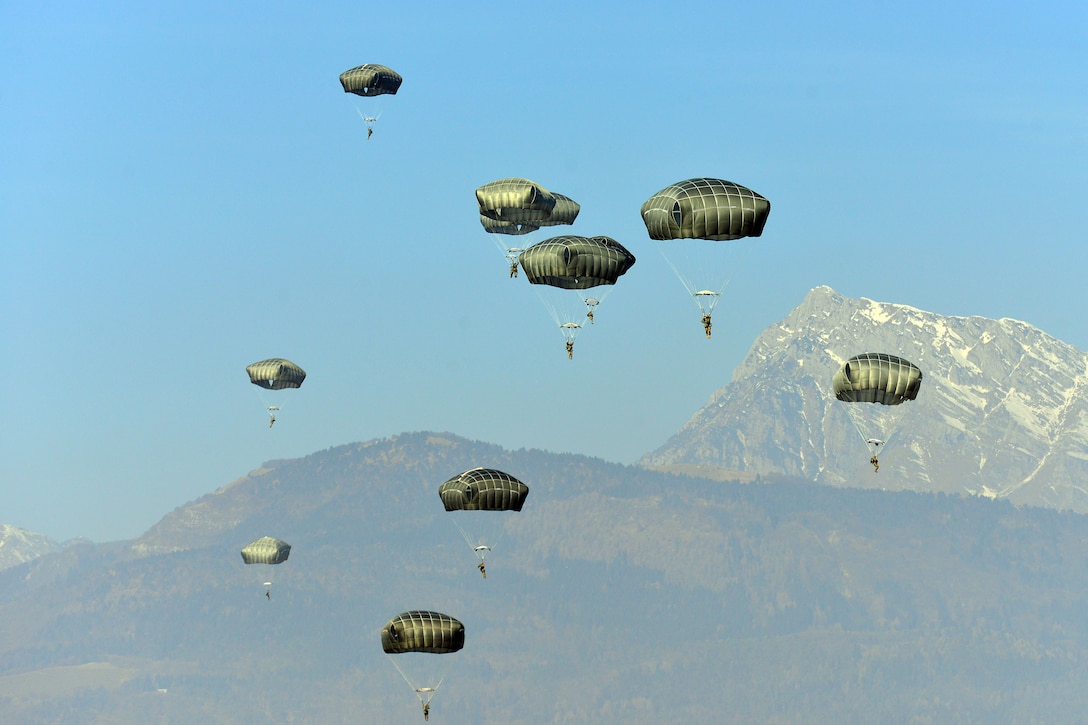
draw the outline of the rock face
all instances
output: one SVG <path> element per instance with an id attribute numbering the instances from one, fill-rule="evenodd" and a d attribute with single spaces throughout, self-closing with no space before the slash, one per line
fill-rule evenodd
<path id="1" fill-rule="evenodd" d="M 0 524 L 0 570 L 7 569 L 61 549 L 61 545 L 47 536 L 6 524 Z"/>
<path id="2" fill-rule="evenodd" d="M 948 492 L 1007 498 L 1014 503 L 1088 511 L 1088 355 L 1026 323 L 1014 320 L 943 316 L 906 306 L 844 297 L 826 286 L 813 289 L 789 316 L 760 335 L 730 381 L 665 444 L 639 461 L 644 466 L 677 470 L 732 469 L 763 476 L 792 476 L 832 485 Z M 901 422 L 881 454 L 878 474 L 868 464 L 868 451 L 845 406 L 831 394 L 831 376 L 846 359 L 863 352 L 886 352 L 911 360 L 925 373 L 918 400 L 903 405 Z"/>

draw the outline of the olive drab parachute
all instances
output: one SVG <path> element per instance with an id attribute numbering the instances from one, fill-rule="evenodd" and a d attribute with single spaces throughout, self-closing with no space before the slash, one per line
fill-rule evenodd
<path id="1" fill-rule="evenodd" d="M 454 523 L 479 560 L 477 567 L 486 579 L 485 558 L 500 541 L 508 522 L 509 514 L 521 511 L 529 492 L 529 487 L 513 476 L 500 470 L 480 467 L 466 471 L 451 478 L 439 486 L 438 493 L 447 512 L 481 512 L 467 517 L 459 513 L 454 516 Z"/>
<path id="2" fill-rule="evenodd" d="M 291 549 L 291 545 L 281 540 L 272 537 L 264 536 L 245 546 L 241 551 L 243 562 L 247 565 L 257 564 L 270 565 L 278 565 L 288 560 Z M 272 576 L 269 574 L 263 578 L 266 589 L 266 597 L 270 598 L 270 588 L 272 584 Z"/>
<path id="3" fill-rule="evenodd" d="M 245 368 L 252 384 L 270 390 L 276 390 L 301 387 L 306 377 L 305 371 L 293 362 L 280 358 L 272 358 L 250 364 Z"/>
<path id="4" fill-rule="evenodd" d="M 770 201 L 748 188 L 732 182 L 710 178 L 693 178 L 673 184 L 652 195 L 641 207 L 641 215 L 651 239 L 661 241 L 660 250 L 703 314 L 702 320 L 707 338 L 711 333 L 711 315 L 737 268 L 740 258 L 747 255 L 750 246 L 720 243 L 761 236 L 770 211 Z"/>
<path id="5" fill-rule="evenodd" d="M 403 80 L 402 76 L 387 66 L 375 64 L 366 64 L 349 69 L 340 74 L 339 79 L 345 92 L 368 98 L 397 94 Z M 370 100 L 366 114 L 357 107 L 356 111 L 367 125 L 367 139 L 373 135 L 373 125 L 381 115 L 381 110 L 375 101 Z"/>
<path id="6" fill-rule="evenodd" d="M 574 223 L 580 211 L 580 205 L 572 199 L 561 194 L 555 193 L 553 195 L 556 201 L 551 213 L 547 218 L 537 221 L 536 224 L 540 226 L 547 226 L 570 225 Z"/>
<path id="7" fill-rule="evenodd" d="M 510 177 L 487 183 L 475 190 L 480 214 L 498 221 L 535 224 L 548 218 L 556 204 L 556 196 L 541 186 L 528 179 Z"/>
<path id="8" fill-rule="evenodd" d="M 429 714 L 431 700 L 441 685 L 452 664 L 452 658 L 446 657 L 461 650 L 464 646 L 465 628 L 459 620 L 442 613 L 423 610 L 414 610 L 401 613 L 387 622 L 382 629 L 380 636 L 382 648 L 399 672 L 415 693 L 423 709 L 425 720 Z"/>
<path id="9" fill-rule="evenodd" d="M 529 492 L 528 486 L 510 474 L 494 469 L 480 467 L 466 471 L 444 482 L 439 488 L 439 494 L 446 511 L 521 511 Z"/>
<path id="10" fill-rule="evenodd" d="M 881 353 L 865 353 L 851 358 L 833 375 L 833 389 L 837 399 L 846 402 L 878 403 L 884 405 L 897 405 L 917 398 L 923 376 L 921 370 L 911 362 L 893 355 Z"/>
<path id="11" fill-rule="evenodd" d="M 602 285 L 614 285 L 635 263 L 635 257 L 616 240 L 606 236 L 586 237 L 571 235 L 563 235 L 544 240 L 525 250 L 521 256 L 521 266 L 530 282 L 571 290 L 583 290 Z"/>
<path id="12" fill-rule="evenodd" d="M 563 334 L 567 344 L 568 357 L 572 357 L 574 339 L 586 322 L 594 323 L 594 311 L 612 285 L 635 264 L 635 256 L 616 240 L 606 236 L 587 237 L 572 235 L 562 235 L 541 241 L 524 250 L 519 257 L 520 264 Z M 585 291 L 597 287 L 605 288 L 591 295 Z M 560 292 L 548 292 L 548 287 Z"/>
<path id="13" fill-rule="evenodd" d="M 339 79 L 345 92 L 361 96 L 370 97 L 386 94 L 396 94 L 403 81 L 402 76 L 387 66 L 375 64 L 364 64 L 340 73 Z"/>
<path id="14" fill-rule="evenodd" d="M 434 611 L 414 610 L 401 613 L 386 623 L 381 632 L 381 640 L 383 651 L 388 654 L 416 653 L 447 654 L 459 651 L 464 647 L 465 629 L 463 624 L 451 616 Z"/>
<path id="15" fill-rule="evenodd" d="M 874 472 L 879 470 L 878 454 L 901 423 L 904 409 L 902 404 L 916 399 L 919 393 L 923 374 L 916 365 L 900 357 L 884 353 L 864 353 L 848 359 L 832 377 L 832 386 L 836 399 L 848 403 L 847 411 L 858 432 L 870 450 Z"/>
<path id="16" fill-rule="evenodd" d="M 580 205 L 567 196 L 549 191 L 537 183 L 527 179 L 511 177 L 491 182 L 478 188 L 476 194 L 481 225 L 488 234 L 515 236 L 531 234 L 543 226 L 569 225 L 574 223 L 580 210 Z M 525 245 L 507 245 L 500 237 L 494 237 L 495 242 L 507 260 L 510 278 L 517 277 L 519 255 Z"/>
<path id="17" fill-rule="evenodd" d="M 486 232 L 492 234 L 498 234 L 511 235 L 515 236 L 529 234 L 538 230 L 540 226 L 503 221 L 492 219 L 481 214 L 480 217 L 480 222 Z"/>
<path id="18" fill-rule="evenodd" d="M 651 196 L 641 207 L 641 215 L 652 240 L 700 239 L 724 241 L 761 236 L 770 211 L 770 201 L 750 189 L 732 182 L 709 178 L 694 178 L 673 184 Z"/>
<path id="19" fill-rule="evenodd" d="M 245 368 L 251 383 L 264 390 L 274 390 L 295 389 L 300 388 L 307 375 L 303 369 L 291 361 L 280 358 L 272 358 L 250 364 Z M 271 403 L 262 393 L 261 399 L 270 416 L 269 428 L 276 422 L 276 414 L 280 409 L 280 405 Z"/>

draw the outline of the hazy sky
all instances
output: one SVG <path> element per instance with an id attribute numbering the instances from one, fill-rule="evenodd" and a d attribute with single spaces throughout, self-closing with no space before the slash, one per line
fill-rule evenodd
<path id="1" fill-rule="evenodd" d="M 759 332 L 782 318 L 815 286 L 946 314 L 1017 317 L 1083 349 L 1088 346 L 1085 300 L 1084 197 L 1088 182 L 1088 11 L 1082 3 L 912 3 L 676 2 L 426 3 L 323 3 L 4 3 L 0 8 L 0 347 L 0 520 L 54 536 L 110 540 L 137 536 L 173 508 L 221 486 L 268 460 L 408 431 L 437 429 L 514 448 L 533 447 L 631 462 L 666 441 L 729 377 Z M 528 177 L 581 203 L 571 234 L 614 236 L 638 257 L 566 359 L 562 337 L 524 277 L 509 281 L 502 256 L 478 222 L 474 188 L 507 175 Z M 749 186 L 772 201 L 770 220 L 716 311 L 713 340 L 704 339 L 697 310 L 644 230 L 638 207 L 669 183 L 696 176 L 720 177 Z M 302 388 L 276 396 L 284 408 L 273 430 L 243 367 L 273 355 L 290 358 L 310 374 Z M 366 100 L 341 92 L 338 73 L 365 62 L 390 65 L 405 77 L 397 96 Z M 357 110 L 382 114 L 369 141 Z"/>

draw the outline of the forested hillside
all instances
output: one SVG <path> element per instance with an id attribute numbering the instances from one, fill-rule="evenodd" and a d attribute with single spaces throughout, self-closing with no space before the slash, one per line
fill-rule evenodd
<path id="1" fill-rule="evenodd" d="M 624 722 L 1071 722 L 1088 709 L 1082 685 L 1088 672 L 1088 520 L 1079 515 L 947 495 L 841 489 L 785 480 L 713 482 L 535 450 L 509 451 L 447 434 L 417 433 L 322 451 L 302 459 L 274 462 L 172 513 L 135 542 L 76 546 L 0 573 L 0 699 L 7 723 L 422 722 L 418 702 L 381 650 L 377 632 L 392 615 L 415 608 L 444 611 L 464 621 L 467 637 L 434 701 L 430 722 Z M 486 581 L 436 493 L 444 479 L 475 465 L 500 468 L 530 484 L 530 496 L 488 559 Z M 292 543 L 291 559 L 277 567 L 270 601 L 264 597 L 264 571 L 242 565 L 239 548 L 264 534 Z"/>

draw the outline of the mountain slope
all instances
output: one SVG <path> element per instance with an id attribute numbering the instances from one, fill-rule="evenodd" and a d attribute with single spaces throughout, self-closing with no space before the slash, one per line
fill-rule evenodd
<path id="1" fill-rule="evenodd" d="M 750 474 L 792 476 L 834 485 L 949 492 L 1006 498 L 1015 503 L 1088 511 L 1088 380 L 1088 355 L 1021 321 L 972 317 L 947 317 L 901 305 L 847 298 L 826 287 L 814 288 L 790 315 L 761 334 L 731 380 L 664 445 L 641 460 L 642 465 L 667 469 L 738 470 Z M 904 405 L 903 421 L 883 452 L 878 475 L 867 464 L 868 454 L 842 403 L 831 392 L 831 376 L 847 358 L 863 352 L 887 352 L 907 358 L 923 369 L 924 379 L 918 400 Z"/>
<path id="2" fill-rule="evenodd" d="M 432 708 L 431 722 L 848 722 L 855 721 L 1068 722 L 1088 706 L 1083 684 L 1088 667 L 1088 518 L 982 499 L 833 488 L 783 480 L 759 484 L 707 481 L 535 450 L 510 451 L 446 434 L 418 433 L 321 451 L 303 459 L 274 462 L 171 513 L 137 541 L 77 545 L 0 573 L 0 707 L 7 723 L 420 722 L 420 711 L 412 693 L 379 649 L 378 630 L 395 613 L 414 608 L 437 609 L 462 619 L 468 635 Z M 488 561 L 486 581 L 438 498 L 437 488 L 448 476 L 479 464 L 505 469 L 530 485 L 530 496 Z M 290 560 L 277 567 L 270 601 L 261 583 L 270 568 L 243 566 L 239 549 L 266 533 L 293 544 Z"/>

